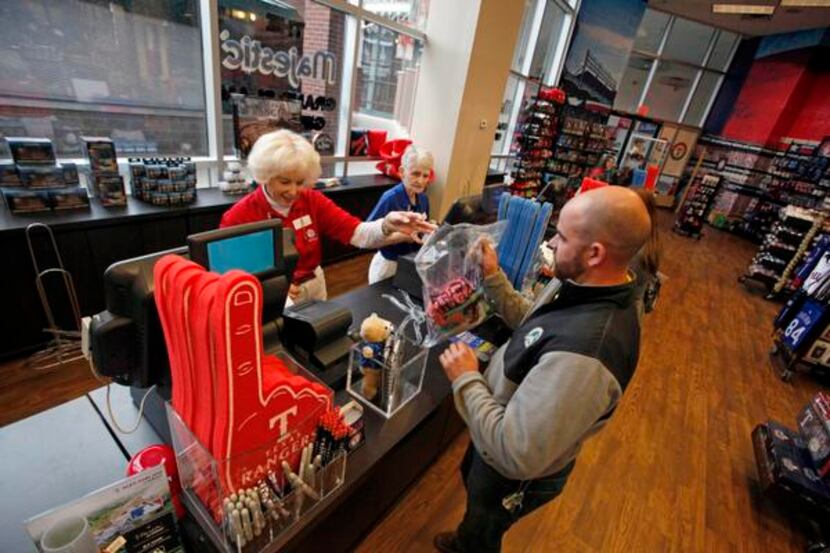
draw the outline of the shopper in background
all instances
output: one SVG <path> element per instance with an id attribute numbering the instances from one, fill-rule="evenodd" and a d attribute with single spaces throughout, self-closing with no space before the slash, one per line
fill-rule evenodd
<path id="1" fill-rule="evenodd" d="M 655 307 L 664 276 L 659 271 L 660 263 L 662 255 L 660 238 L 656 218 L 656 204 L 653 192 L 642 188 L 633 189 L 645 205 L 651 221 L 651 229 L 647 242 L 634 258 L 631 268 L 637 276 L 638 286 L 638 310 L 641 316 L 646 313 L 650 313 Z"/>
<path id="2" fill-rule="evenodd" d="M 461 468 L 467 495 L 466 513 L 456 532 L 438 534 L 433 543 L 441 552 L 499 552 L 503 535 L 515 521 L 555 498 L 562 491 L 584 440 L 602 428 L 614 411 L 636 368 L 639 352 L 640 329 L 636 305 L 638 283 L 629 266 L 650 235 L 650 221 L 645 206 L 634 192 L 620 187 L 602 187 L 575 197 L 563 207 L 551 245 L 554 250 L 556 276 L 532 305 L 513 288 L 499 266 L 497 254 L 488 242 L 480 243 L 485 290 L 506 323 L 515 329 L 511 339 L 496 352 L 483 376 L 479 371 L 479 362 L 473 350 L 463 342 L 454 343 L 439 356 L 453 389 L 457 409 L 469 427 L 471 442 Z"/>
<path id="3" fill-rule="evenodd" d="M 616 165 L 615 156 L 606 153 L 601 159 L 599 165 L 591 169 L 587 177 L 603 181 L 609 184 L 615 184 L 616 176 Z"/>
<path id="4" fill-rule="evenodd" d="M 367 219 L 371 221 L 384 217 L 392 211 L 405 211 L 423 214 L 427 219 L 429 216 L 429 200 L 426 194 L 432 176 L 434 160 L 432 154 L 425 149 L 411 144 L 403 153 L 401 166 L 402 182 L 384 193 Z M 414 243 L 400 243 L 383 247 L 375 255 L 370 263 L 368 280 L 370 284 L 393 276 L 397 269 L 397 260 L 399 256 L 408 254 L 418 250 L 419 245 Z"/>
<path id="5" fill-rule="evenodd" d="M 362 222 L 341 208 L 320 192 L 309 188 L 321 174 L 319 155 L 305 138 L 288 130 L 279 130 L 262 135 L 253 146 L 247 160 L 249 172 L 261 186 L 240 200 L 223 215 L 220 226 L 225 227 L 280 217 L 295 234 L 295 243 L 299 257 L 289 290 L 288 305 L 307 300 L 326 300 L 327 294 L 324 273 L 320 266 L 322 255 L 321 236 L 362 248 L 375 248 L 402 242 L 420 242 L 422 233 L 432 232 L 436 226 L 425 220 L 422 214 L 392 211 L 376 221 Z"/>

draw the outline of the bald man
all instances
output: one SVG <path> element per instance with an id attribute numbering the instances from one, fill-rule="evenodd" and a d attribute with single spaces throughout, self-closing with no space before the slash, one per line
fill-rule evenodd
<path id="1" fill-rule="evenodd" d="M 499 267 L 496 253 L 488 243 L 481 243 L 485 290 L 508 325 L 515 329 L 511 339 L 496 352 L 483 376 L 475 352 L 463 343 L 452 344 L 439 358 L 452 385 L 456 407 L 468 425 L 472 442 L 461 465 L 468 506 L 458 530 L 437 535 L 433 544 L 443 553 L 500 552 L 502 536 L 515 521 L 555 498 L 563 488 L 584 440 L 601 429 L 611 416 L 633 374 L 638 361 L 640 332 L 636 302 L 638 296 L 636 278 L 628 267 L 649 236 L 651 223 L 644 204 L 634 192 L 621 187 L 607 187 L 584 193 L 564 205 L 550 246 L 554 249 L 556 277 L 532 304 L 515 291 Z"/>

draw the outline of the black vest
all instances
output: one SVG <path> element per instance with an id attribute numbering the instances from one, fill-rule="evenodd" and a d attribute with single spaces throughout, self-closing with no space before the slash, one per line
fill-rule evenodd
<path id="1" fill-rule="evenodd" d="M 634 373 L 639 355 L 640 327 L 635 303 L 637 292 L 635 282 L 609 287 L 593 287 L 564 282 L 554 298 L 547 304 L 537 309 L 514 333 L 505 351 L 504 358 L 504 373 L 507 378 L 518 385 L 544 354 L 550 352 L 569 352 L 597 359 L 613 374 L 624 391 Z"/>

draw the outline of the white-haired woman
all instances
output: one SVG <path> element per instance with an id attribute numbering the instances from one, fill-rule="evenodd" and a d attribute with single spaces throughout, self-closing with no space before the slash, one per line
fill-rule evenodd
<path id="1" fill-rule="evenodd" d="M 287 130 L 279 130 L 261 136 L 254 145 L 248 157 L 248 168 L 256 182 L 262 185 L 234 205 L 223 215 L 220 226 L 225 227 L 273 218 L 283 219 L 287 228 L 293 229 L 299 257 L 290 288 L 288 305 L 307 300 L 325 300 L 327 296 L 324 273 L 320 266 L 322 255 L 321 236 L 361 248 L 376 248 L 399 242 L 418 241 L 421 233 L 433 231 L 435 227 L 426 221 L 424 216 L 412 213 L 392 211 L 381 219 L 364 223 L 338 206 L 323 194 L 310 188 L 321 173 L 319 155 L 308 141 L 299 135 Z"/>
<path id="2" fill-rule="evenodd" d="M 402 182 L 384 193 L 367 220 L 371 221 L 383 218 L 392 212 L 405 211 L 420 214 L 429 219 L 429 200 L 425 192 L 431 180 L 434 162 L 432 154 L 422 147 L 411 145 L 405 151 L 402 157 L 401 168 Z M 393 244 L 381 248 L 371 260 L 368 279 L 369 285 L 394 275 L 397 269 L 397 258 L 418 250 L 419 245 L 412 242 Z"/>

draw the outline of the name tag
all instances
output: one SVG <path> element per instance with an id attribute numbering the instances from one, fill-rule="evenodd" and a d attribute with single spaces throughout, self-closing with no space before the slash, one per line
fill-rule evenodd
<path id="1" fill-rule="evenodd" d="M 307 226 L 311 225 L 311 219 L 309 215 L 305 215 L 307 216 L 300 217 L 294 220 L 293 223 L 295 230 L 299 230 Z"/>

